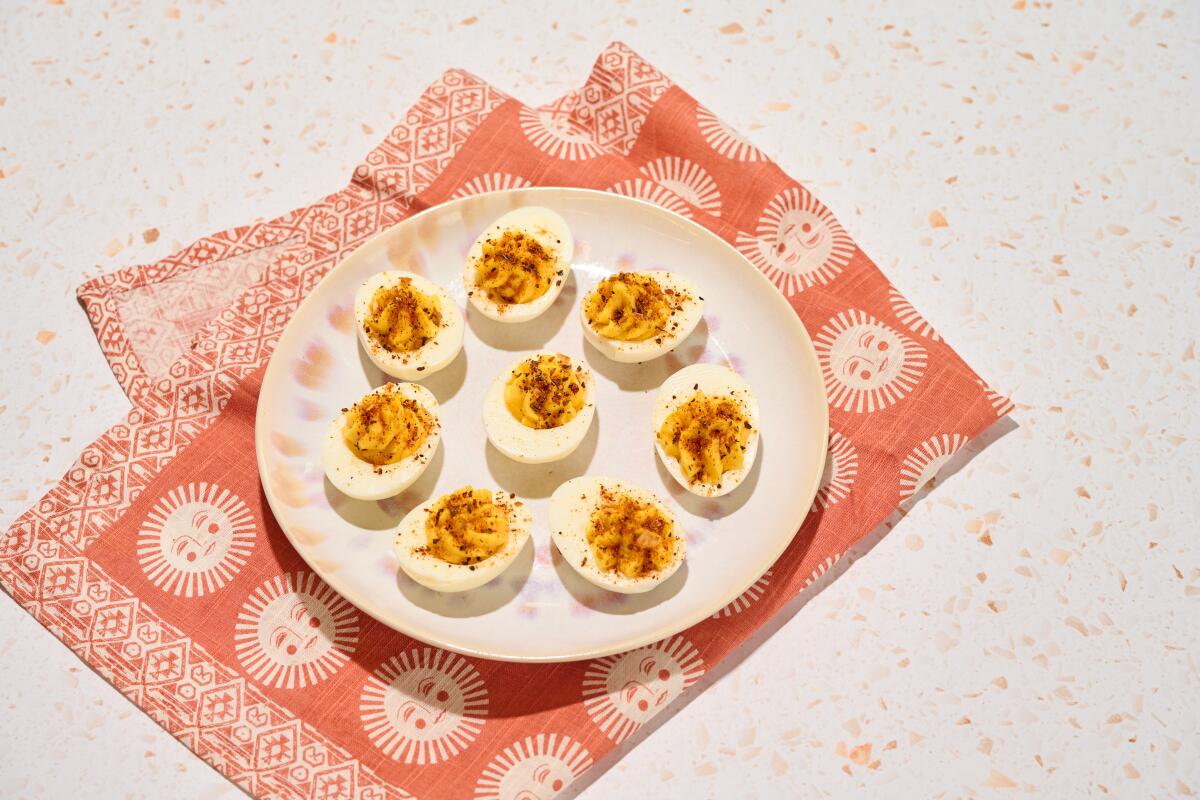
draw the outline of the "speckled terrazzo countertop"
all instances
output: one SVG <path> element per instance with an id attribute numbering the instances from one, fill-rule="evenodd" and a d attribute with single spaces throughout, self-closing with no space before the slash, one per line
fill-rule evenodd
<path id="1" fill-rule="evenodd" d="M 198 236 L 297 207 L 336 187 L 432 77 L 461 65 L 525 100 L 541 103 L 580 81 L 605 43 L 620 37 L 754 140 L 817 193 L 966 360 L 1017 402 L 1016 425 L 934 490 L 869 551 L 703 683 L 708 689 L 621 748 L 626 757 L 580 792 L 584 797 L 869 796 L 910 797 L 1190 797 L 1200 792 L 1200 550 L 1197 543 L 1200 307 L 1196 109 L 1200 104 L 1200 10 L 1193 4 L 1027 2 L 902 9 L 871 4 L 673 7 L 626 3 L 604 10 L 443 3 L 410 13 L 364 8 L 294 10 L 289 3 L 142 5 L 62 1 L 11 6 L 0 23 L 0 425 L 0 516 L 6 525 L 60 476 L 81 448 L 127 410 L 72 293 L 86 277 L 161 257 Z M 241 794 L 105 684 L 10 600 L 0 600 L 0 793 L 5 797 L 235 797 Z"/>

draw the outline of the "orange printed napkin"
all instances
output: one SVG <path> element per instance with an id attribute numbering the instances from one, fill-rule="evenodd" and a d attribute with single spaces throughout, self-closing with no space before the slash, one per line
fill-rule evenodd
<path id="1" fill-rule="evenodd" d="M 559 792 L 683 693 L 910 496 L 960 448 L 1011 409 L 948 346 L 862 252 L 828 209 L 731 128 L 619 42 L 604 50 L 585 85 L 550 105 L 531 109 L 461 70 L 444 74 L 356 169 L 346 188 L 281 217 L 209 236 L 155 264 L 129 268 L 87 283 L 78 292 L 115 375 L 136 405 L 129 415 L 86 449 L 59 483 L 0 538 L 0 584 L 39 621 L 194 752 L 256 797 L 325 800 L 410 797 L 545 798 Z M 322 275 L 373 234 L 431 205 L 472 193 L 533 185 L 584 186 L 646 199 L 698 221 L 734 245 L 785 294 L 814 339 L 831 408 L 830 460 L 812 511 L 785 555 L 754 585 L 711 619 L 654 645 L 593 661 L 554 665 L 517 665 L 467 658 L 413 641 L 359 612 L 308 570 L 278 529 L 259 487 L 252 438 L 258 383 L 277 337 L 302 298 Z"/>

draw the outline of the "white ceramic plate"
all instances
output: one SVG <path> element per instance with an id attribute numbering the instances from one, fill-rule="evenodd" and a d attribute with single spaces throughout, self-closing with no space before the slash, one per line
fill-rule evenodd
<path id="1" fill-rule="evenodd" d="M 282 335 L 263 378 L 256 419 L 257 460 L 264 491 L 278 522 L 300 555 L 331 586 L 372 617 L 417 639 L 465 654 L 512 661 L 567 661 L 620 652 L 667 637 L 714 614 L 748 588 L 785 550 L 810 507 L 824 467 L 828 413 L 816 355 L 804 329 L 781 294 L 732 248 L 697 224 L 648 203 L 590 190 L 545 188 L 477 195 L 432 208 L 372 238 L 329 273 L 302 303 Z M 335 413 L 386 379 L 362 353 L 356 340 L 351 308 L 355 290 L 369 275 L 387 269 L 411 269 L 446 287 L 468 319 L 464 350 L 452 365 L 422 382 L 440 401 L 444 442 L 423 478 L 398 497 L 377 503 L 344 497 L 324 479 L 320 444 Z M 688 536 L 687 562 L 670 580 L 645 595 L 617 595 L 589 585 L 559 558 L 549 539 L 547 498 L 562 481 L 588 473 L 632 481 L 666 498 Z M 761 444 L 756 465 L 740 488 L 720 499 L 702 499 L 683 492 L 656 460 L 650 419 L 654 391 L 669 373 L 699 360 L 731 365 L 750 382 L 761 405 Z M 473 592 L 443 595 L 417 585 L 400 572 L 392 547 L 393 532 L 406 512 L 426 499 L 466 485 L 513 491 L 528 502 L 534 517 L 533 539 L 504 575 Z M 482 422 L 482 399 L 496 375 L 521 353 L 546 348 L 586 359 L 597 379 L 597 413 L 592 429 L 576 454 L 555 464 L 525 465 L 509 461 L 488 444 Z M 548 206 L 566 218 L 577 240 L 573 278 L 546 315 L 530 323 L 506 326 L 468 310 L 461 280 L 463 257 L 481 229 L 511 208 L 532 204 Z M 706 301 L 705 320 L 675 352 L 641 366 L 611 363 L 584 342 L 576 314 L 579 298 L 605 275 L 620 270 L 673 270 L 694 280 Z"/>

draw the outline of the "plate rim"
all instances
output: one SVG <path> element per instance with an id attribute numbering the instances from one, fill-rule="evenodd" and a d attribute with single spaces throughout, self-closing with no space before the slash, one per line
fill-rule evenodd
<path id="1" fill-rule="evenodd" d="M 484 192 L 453 198 L 430 206 L 368 237 L 328 270 L 299 303 L 276 341 L 263 374 L 255 407 L 254 441 L 259 483 L 276 523 L 305 565 L 332 589 L 359 610 L 389 628 L 424 643 L 466 656 L 508 663 L 563 663 L 597 658 L 638 649 L 670 637 L 702 622 L 743 594 L 773 566 L 793 542 L 812 509 L 828 453 L 829 409 L 818 358 L 811 339 L 799 316 L 781 291 L 738 250 L 722 238 L 694 220 L 646 200 L 596 189 L 564 186 L 538 186 Z M 292 324 L 307 304 L 315 302 L 323 284 L 355 256 L 402 226 L 412 224 L 427 215 L 486 196 L 547 194 L 565 192 L 599 196 L 644 207 L 652 213 L 665 215 L 694 228 L 728 252 L 765 287 L 774 304 L 782 304 L 793 330 L 802 343 L 810 376 L 822 390 L 818 393 L 822 435 L 819 448 L 814 448 L 814 478 L 803 494 L 799 517 L 792 526 L 794 530 L 764 561 L 755 578 L 700 614 L 689 615 L 649 633 L 626 640 L 618 644 L 554 655 L 517 656 L 449 643 L 432 631 L 396 622 L 382 607 L 373 606 L 369 598 L 353 597 L 346 593 L 308 555 L 283 522 L 270 483 L 264 479 L 267 466 L 264 460 L 268 434 L 261 410 L 264 398 L 278 381 L 272 379 L 276 370 L 285 368 L 277 364 L 275 356 L 282 350 L 285 339 L 300 329 Z"/>

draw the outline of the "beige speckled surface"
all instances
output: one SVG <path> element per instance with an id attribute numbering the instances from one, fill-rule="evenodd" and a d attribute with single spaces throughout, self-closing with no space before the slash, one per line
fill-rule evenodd
<path id="1" fill-rule="evenodd" d="M 916 506 L 883 540 L 736 665 L 706 679 L 704 694 L 622 748 L 626 758 L 582 791 L 583 796 L 740 796 L 1185 797 L 1200 793 L 1200 550 L 1196 542 L 1200 298 L 1195 83 L 1200 77 L 1200 10 L 1194 5 L 1019 2 L 921 12 L 867 4 L 846 10 L 789 3 L 748 11 L 730 5 L 691 10 L 627 3 L 612 12 L 448 3 L 409 14 L 371 7 L 299 12 L 285 6 L 134 5 L 65 2 L 12 7 L 0 23 L 0 332 L 0 516 L 7 523 L 59 476 L 80 449 L 126 409 L 72 294 L 84 277 L 162 256 L 197 236 L 303 204 L 336 187 L 427 82 L 448 66 L 463 66 L 536 103 L 580 80 L 604 43 L 620 37 L 738 127 L 818 193 L 916 305 L 975 368 L 1016 398 L 1018 425 Z M 9 600 L 0 601 L 0 789 L 5 797 L 237 797 L 239 793 L 127 703 Z"/>

